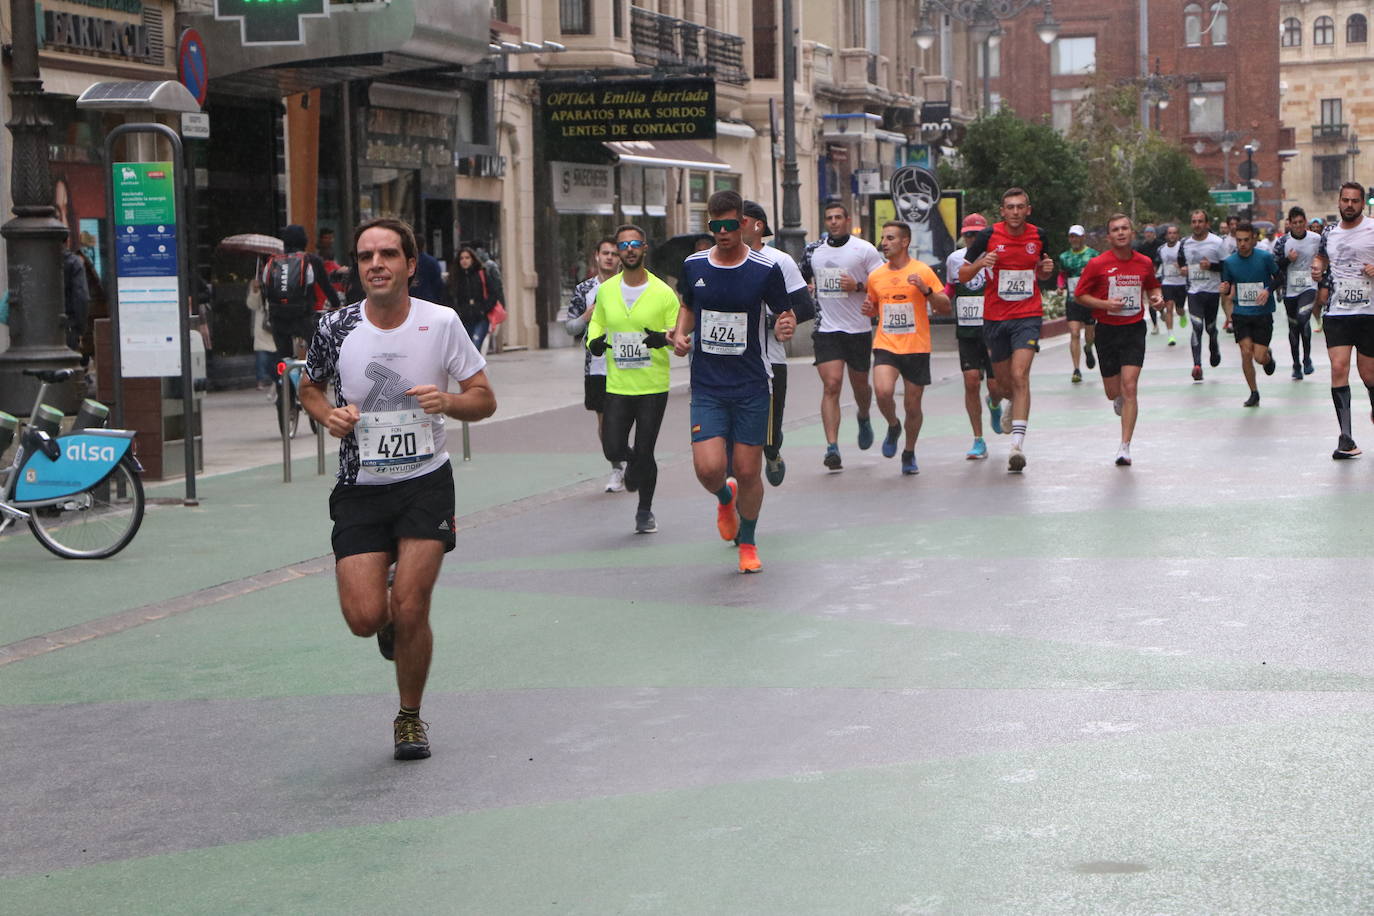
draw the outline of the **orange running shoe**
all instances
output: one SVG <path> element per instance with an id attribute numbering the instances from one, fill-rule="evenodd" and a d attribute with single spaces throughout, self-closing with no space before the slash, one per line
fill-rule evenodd
<path id="1" fill-rule="evenodd" d="M 747 574 L 761 571 L 761 563 L 758 556 L 756 545 L 750 544 L 739 544 L 739 572 Z"/>
<path id="2" fill-rule="evenodd" d="M 718 506 L 717 524 L 719 533 L 723 540 L 732 541 L 737 537 L 739 529 L 739 517 L 737 509 L 737 484 L 734 478 L 728 478 L 726 483 L 731 492 L 731 501 L 727 504 Z"/>

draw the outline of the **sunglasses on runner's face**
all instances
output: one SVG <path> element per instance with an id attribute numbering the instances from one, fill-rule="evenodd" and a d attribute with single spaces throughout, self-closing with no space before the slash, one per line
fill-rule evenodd
<path id="1" fill-rule="evenodd" d="M 617 243 L 619 250 L 636 249 L 640 249 L 645 246 L 645 242 L 642 240 L 625 240 Z"/>
<path id="2" fill-rule="evenodd" d="M 726 232 L 734 232 L 740 229 L 741 223 L 739 219 L 720 219 L 708 221 L 708 229 L 713 233 Z"/>

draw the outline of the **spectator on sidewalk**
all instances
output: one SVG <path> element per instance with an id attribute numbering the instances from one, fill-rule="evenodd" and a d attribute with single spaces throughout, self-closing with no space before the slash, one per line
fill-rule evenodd
<path id="1" fill-rule="evenodd" d="M 499 280 L 489 276 L 473 247 L 464 246 L 460 250 L 454 268 L 450 271 L 449 292 L 451 305 L 457 312 L 473 343 L 480 352 L 490 326 L 488 313 L 502 297 Z"/>
<path id="2" fill-rule="evenodd" d="M 428 252 L 423 236 L 417 236 L 418 258 L 416 270 L 411 282 L 410 292 L 413 297 L 438 304 L 447 305 L 442 266 L 438 259 Z"/>
<path id="3" fill-rule="evenodd" d="M 255 360 L 256 388 L 260 391 L 268 390 L 272 382 L 273 365 L 276 360 L 276 347 L 272 333 L 267 325 L 267 313 L 258 277 L 254 277 L 250 282 L 245 302 L 252 316 L 252 331 Z"/>

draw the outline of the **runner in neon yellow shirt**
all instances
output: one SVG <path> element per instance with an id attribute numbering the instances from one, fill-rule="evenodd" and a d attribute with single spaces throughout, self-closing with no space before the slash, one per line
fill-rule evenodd
<path id="1" fill-rule="evenodd" d="M 658 475 L 654 450 L 667 403 L 670 380 L 667 330 L 675 326 L 680 305 L 676 291 L 644 268 L 647 251 L 646 233 L 637 226 L 622 225 L 615 234 L 617 252 L 624 270 L 599 286 L 587 330 L 587 346 L 594 356 L 607 356 L 607 382 L 602 439 L 604 455 L 612 462 L 625 461 L 625 489 L 640 493 L 635 527 L 636 533 L 652 533 L 658 529 L 651 508 Z M 635 432 L 633 449 L 629 441 L 632 426 Z"/>

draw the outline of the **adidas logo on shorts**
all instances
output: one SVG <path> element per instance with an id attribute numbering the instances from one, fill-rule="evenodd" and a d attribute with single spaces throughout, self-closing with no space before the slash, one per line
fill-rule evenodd
<path id="1" fill-rule="evenodd" d="M 450 526 L 448 520 L 444 520 L 439 523 L 438 530 L 446 532 L 450 530 Z"/>

